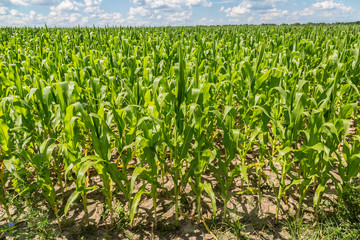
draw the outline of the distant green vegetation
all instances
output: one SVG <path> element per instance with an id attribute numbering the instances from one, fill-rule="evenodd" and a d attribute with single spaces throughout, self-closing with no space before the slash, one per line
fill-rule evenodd
<path id="1" fill-rule="evenodd" d="M 263 195 L 264 183 L 268 184 L 276 199 L 275 219 L 280 219 L 290 191 L 295 192 L 296 208 L 295 219 L 300 220 L 305 209 L 312 209 L 315 223 L 319 217 L 319 207 L 324 201 L 323 194 L 334 185 L 339 202 L 359 207 L 359 198 L 350 201 L 360 172 L 359 94 L 360 78 L 360 27 L 356 25 L 326 26 L 239 26 L 205 27 L 127 28 L 0 28 L 0 201 L 10 218 L 9 199 L 15 197 L 23 201 L 24 207 L 30 204 L 35 194 L 40 194 L 57 221 L 59 228 L 74 203 L 79 201 L 83 204 L 84 220 L 88 221 L 88 194 L 95 191 L 102 194 L 111 219 L 118 219 L 112 202 L 117 199 L 128 203 L 123 206 L 132 228 L 138 207 L 145 195 L 152 199 L 153 207 L 150 212 L 156 225 L 158 218 L 157 208 L 161 197 L 160 192 L 172 195 L 175 222 L 178 222 L 181 206 L 180 200 L 186 186 L 190 186 L 194 195 L 194 205 L 197 222 L 202 221 L 205 212 L 226 222 L 229 218 L 228 204 L 236 195 L 247 194 Z M 92 180 L 97 175 L 102 183 L 95 185 Z M 306 198 L 312 199 L 311 207 L 303 204 Z M 203 209 L 205 197 L 211 208 Z M 232 191 L 237 183 L 241 190 Z M 171 181 L 170 187 L 164 183 L 165 179 Z"/>

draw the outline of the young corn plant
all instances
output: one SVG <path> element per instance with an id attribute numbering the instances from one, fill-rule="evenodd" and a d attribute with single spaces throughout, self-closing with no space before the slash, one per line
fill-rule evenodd
<path id="1" fill-rule="evenodd" d="M 214 218 L 216 215 L 216 202 L 215 195 L 212 188 L 210 184 L 202 179 L 202 177 L 208 169 L 209 164 L 211 164 L 216 157 L 216 152 L 208 138 L 207 133 L 211 132 L 212 126 L 212 121 L 209 121 L 208 117 L 209 115 L 209 108 L 203 109 L 197 104 L 191 104 L 189 114 L 195 123 L 194 124 L 194 138 L 195 142 L 193 147 L 194 151 L 194 158 L 190 162 L 190 166 L 183 178 L 182 181 L 183 182 L 189 181 L 191 187 L 196 196 L 196 204 L 197 222 L 199 223 L 203 216 L 203 212 L 202 208 L 201 203 L 202 192 L 205 191 L 210 196 L 213 215 Z M 202 92 L 200 98 L 206 98 L 206 92 Z"/>
<path id="2" fill-rule="evenodd" d="M 89 214 L 87 206 L 88 200 L 87 193 L 94 190 L 98 187 L 94 185 L 92 186 L 88 186 L 88 181 L 89 175 L 87 175 L 91 167 L 95 168 L 100 167 L 97 165 L 101 164 L 102 159 L 96 156 L 87 156 L 78 160 L 75 165 L 71 165 L 66 169 L 66 173 L 73 170 L 72 168 L 74 167 L 76 176 L 75 183 L 76 184 L 75 189 L 70 196 L 67 201 L 64 210 L 64 215 L 66 216 L 69 210 L 72 203 L 75 202 L 80 195 L 82 198 L 83 207 L 85 212 L 85 221 L 88 226 L 89 224 Z"/>
<path id="3" fill-rule="evenodd" d="M 153 201 L 156 222 L 159 217 L 157 202 L 159 190 L 171 191 L 163 188 L 166 176 L 172 177 L 176 222 L 179 218 L 179 198 L 188 183 L 195 194 L 195 210 L 199 221 L 204 211 L 202 202 L 206 191 L 214 204 L 211 186 L 206 177 L 214 173 L 223 201 L 223 220 L 229 215 L 227 205 L 234 194 L 258 193 L 261 200 L 261 181 L 266 178 L 272 185 L 277 201 L 276 217 L 278 218 L 282 201 L 287 205 L 289 189 L 294 186 L 299 192 L 297 215 L 300 219 L 306 198 L 311 195 L 316 219 L 323 196 L 330 181 L 335 185 L 340 200 L 348 185 L 359 177 L 359 76 L 360 72 L 358 26 L 331 26 L 249 26 L 137 28 L 4 28 L 0 30 L 0 154 L 1 183 L 0 203 L 6 207 L 8 195 L 18 194 L 28 207 L 32 205 L 32 195 L 42 190 L 50 210 L 54 212 L 58 196 L 54 195 L 55 184 L 59 185 L 64 199 L 69 183 L 74 182 L 76 186 L 71 198 L 63 200 L 68 214 L 75 200 L 81 197 L 86 212 L 89 192 L 100 186 L 99 191 L 103 193 L 107 208 L 113 213 L 112 204 L 114 198 L 127 203 L 131 227 L 143 194 L 149 194 Z M 238 177 L 241 182 L 241 192 L 231 192 L 232 184 Z M 268 167 L 278 178 L 274 184 L 263 169 Z M 92 184 L 93 175 L 100 177 L 101 183 Z M 8 183 L 14 188 L 14 193 L 4 188 Z M 252 167 L 256 167 L 256 177 L 249 173 Z M 249 188 L 256 178 L 257 189 Z M 212 203 L 213 215 L 216 209 Z"/>
<path id="4" fill-rule="evenodd" d="M 214 174 L 220 186 L 221 192 L 221 196 L 224 202 L 223 211 L 223 221 L 225 221 L 227 216 L 227 208 L 228 202 L 231 197 L 229 189 L 235 178 L 240 175 L 239 167 L 231 168 L 231 162 L 235 159 L 237 152 L 239 141 L 239 130 L 235 128 L 236 110 L 231 106 L 225 106 L 224 113 L 221 114 L 218 110 L 214 111 L 214 117 L 216 117 L 221 130 L 223 131 L 223 139 L 222 143 L 224 144 L 225 152 L 224 158 L 220 157 L 219 158 L 217 163 L 218 167 L 217 169 L 214 165 L 209 165 L 209 167 Z"/>
<path id="5" fill-rule="evenodd" d="M 7 181 L 8 177 L 7 173 L 5 171 L 5 166 L 3 160 L 5 157 L 5 153 L 9 150 L 8 145 L 10 137 L 9 136 L 8 132 L 9 128 L 5 123 L 3 118 L 2 117 L 2 113 L 0 109 L 0 140 L 1 138 L 0 143 L 1 144 L 0 149 L 2 153 L 0 155 L 0 183 L 1 187 L 0 194 L 0 203 L 4 208 L 9 219 L 11 222 L 11 216 L 6 200 L 6 190 L 5 185 Z"/>
<path id="6" fill-rule="evenodd" d="M 291 154 L 296 151 L 299 138 L 299 133 L 302 128 L 304 119 L 303 118 L 305 103 L 305 94 L 301 90 L 305 83 L 299 83 L 298 88 L 291 91 L 283 89 L 282 87 L 278 87 L 274 88 L 279 92 L 283 101 L 281 105 L 282 107 L 284 122 L 279 122 L 275 119 L 273 119 L 276 130 L 275 135 L 279 136 L 280 146 L 279 145 L 278 155 L 275 161 L 279 163 L 281 167 L 281 172 L 279 173 L 278 169 L 274 166 L 273 162 L 269 162 L 273 171 L 277 174 L 277 178 L 279 182 L 279 187 L 274 189 L 276 192 L 277 198 L 276 219 L 278 219 L 281 201 L 283 198 L 285 202 L 287 202 L 286 195 L 286 191 L 293 185 L 299 183 L 299 179 L 293 177 L 291 184 L 286 184 L 286 178 L 289 173 L 291 178 L 291 170 L 295 161 Z"/>
<path id="7" fill-rule="evenodd" d="M 175 219 L 177 226 L 179 223 L 179 196 L 182 185 L 182 167 L 184 160 L 188 153 L 193 136 L 194 128 L 193 124 L 188 120 L 187 112 L 187 108 L 185 100 L 186 92 L 185 69 L 185 65 L 183 53 L 181 43 L 177 43 L 181 46 L 178 49 L 178 55 L 179 63 L 177 67 L 177 73 L 175 93 L 172 98 L 172 106 L 174 114 L 173 125 L 173 138 L 166 141 L 171 151 L 172 155 L 172 168 L 173 170 L 172 177 L 174 184 L 174 192 L 175 214 Z"/>
<path id="8" fill-rule="evenodd" d="M 7 174 L 5 171 L 5 164 L 4 166 L 3 162 L 0 162 L 1 167 L 0 170 L 0 184 L 2 191 L 1 189 L 0 196 L 0 204 L 3 206 L 7 216 L 10 221 L 12 221 L 12 217 L 10 213 L 6 198 L 6 191 L 5 184 L 7 180 L 8 179 Z"/>
<path id="9" fill-rule="evenodd" d="M 29 156 L 29 162 L 35 167 L 37 174 L 37 184 L 41 189 L 45 198 L 50 205 L 54 212 L 57 219 L 58 225 L 61 232 L 61 225 L 59 211 L 57 203 L 57 198 L 55 189 L 51 179 L 51 173 L 50 169 L 51 165 L 51 157 L 55 149 L 58 148 L 57 144 L 51 139 L 47 139 L 49 140 L 44 141 L 39 148 L 39 152 L 34 157 Z"/>
<path id="10" fill-rule="evenodd" d="M 136 111 L 139 111 L 139 106 L 130 106 L 123 109 L 116 109 L 113 105 L 111 112 L 116 127 L 117 133 L 112 135 L 115 140 L 115 145 L 119 155 L 115 162 L 107 163 L 106 168 L 112 180 L 123 194 L 128 203 L 128 207 L 130 219 L 130 226 L 133 227 L 133 222 L 137 208 L 142 196 L 145 192 L 146 183 L 144 183 L 135 193 L 135 184 L 137 179 L 143 172 L 146 173 L 146 169 L 142 166 L 143 162 L 138 166 L 134 166 L 130 164 L 134 159 L 138 148 L 142 143 L 142 136 L 137 136 L 138 131 L 141 131 L 141 125 L 136 116 L 136 115 L 140 116 L 140 113 L 135 114 Z M 127 176 L 131 174 L 130 178 Z"/>
<path id="11" fill-rule="evenodd" d="M 148 168 L 143 171 L 142 175 L 151 185 L 150 195 L 153 201 L 154 214 L 155 226 L 157 226 L 157 209 L 158 189 L 162 188 L 158 180 L 159 166 L 160 162 L 159 157 L 160 159 L 159 149 L 161 149 L 162 142 L 161 141 L 161 132 L 160 127 L 155 123 L 161 120 L 151 117 L 145 117 L 139 121 L 139 125 L 144 135 L 144 137 L 139 136 L 137 139 L 139 146 L 141 146 L 142 152 L 140 155 L 142 165 L 148 164 Z"/>

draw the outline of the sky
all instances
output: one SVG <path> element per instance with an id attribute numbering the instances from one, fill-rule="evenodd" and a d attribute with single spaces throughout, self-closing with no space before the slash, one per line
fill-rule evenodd
<path id="1" fill-rule="evenodd" d="M 344 22 L 360 20 L 360 0 L 302 0 L 298 1 L 292 0 L 0 0 L 0 26 L 43 26 L 47 23 L 47 26 L 69 27 L 74 26 L 162 26 L 197 25 L 221 25 L 230 24 L 293 23 L 298 22 L 302 23 L 315 22 Z"/>

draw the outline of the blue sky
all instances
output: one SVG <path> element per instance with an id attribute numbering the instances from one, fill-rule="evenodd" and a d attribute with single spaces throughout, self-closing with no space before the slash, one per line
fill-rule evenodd
<path id="1" fill-rule="evenodd" d="M 195 25 L 240 24 L 281 23 L 292 23 L 354 21 L 360 20 L 360 1 L 356 0 L 304 0 L 300 1 L 290 0 L 0 0 L 0 26 L 44 26 L 45 22 L 49 26 L 94 26 L 142 26 Z"/>

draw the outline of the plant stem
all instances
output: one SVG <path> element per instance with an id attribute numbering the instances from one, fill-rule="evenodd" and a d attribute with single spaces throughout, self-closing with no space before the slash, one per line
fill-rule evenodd
<path id="1" fill-rule="evenodd" d="M 89 224 L 89 216 L 87 206 L 87 197 L 85 192 L 83 195 L 83 205 L 85 213 L 86 223 L 88 226 Z"/>
<path id="2" fill-rule="evenodd" d="M 201 207 L 201 194 L 199 193 L 197 193 L 197 198 L 196 196 L 197 200 L 197 211 L 196 209 L 197 215 L 197 222 L 199 225 L 202 216 Z"/>
<path id="3" fill-rule="evenodd" d="M 280 207 L 281 199 L 283 192 L 282 194 L 283 188 L 284 184 L 285 186 L 285 181 L 286 173 L 285 175 L 286 165 L 286 159 L 285 156 L 283 160 L 282 173 L 281 180 L 280 184 L 279 189 L 277 200 L 276 214 L 275 219 L 276 217 L 276 221 L 278 221 L 278 215 Z"/>
<path id="4" fill-rule="evenodd" d="M 155 227 L 157 227 L 157 196 L 156 187 L 155 186 L 151 188 L 155 188 L 153 190 L 153 201 L 154 213 L 154 217 Z"/>
<path id="5" fill-rule="evenodd" d="M 177 185 L 174 185 L 175 199 L 175 217 L 176 225 L 180 224 L 179 223 L 178 216 L 179 209 L 178 198 L 178 190 Z"/>
<path id="6" fill-rule="evenodd" d="M 178 214 L 179 210 L 179 205 L 178 201 L 179 189 L 178 182 L 179 174 L 177 169 L 178 161 L 178 157 L 177 134 L 177 132 L 178 130 L 176 126 L 175 133 L 175 147 L 173 163 L 174 173 L 174 184 L 175 210 L 175 219 L 177 227 L 179 224 Z"/>
<path id="7" fill-rule="evenodd" d="M 300 218 L 302 203 L 305 196 L 305 191 L 303 191 L 301 195 L 299 200 L 298 207 L 296 215 L 296 220 L 298 221 Z"/>
<path id="8" fill-rule="evenodd" d="M 223 222 L 225 222 L 227 214 L 227 207 L 228 199 L 229 198 L 225 197 L 224 202 L 224 207 L 223 218 Z M 227 196 L 227 193 L 226 194 Z"/>
<path id="9" fill-rule="evenodd" d="M 58 212 L 58 209 L 56 203 L 54 205 L 54 211 L 56 216 L 59 229 L 60 232 L 62 232 L 62 229 L 60 219 Z"/>

